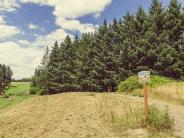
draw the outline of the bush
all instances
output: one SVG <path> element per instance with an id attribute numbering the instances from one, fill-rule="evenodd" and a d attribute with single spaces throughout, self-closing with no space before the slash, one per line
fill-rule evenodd
<path id="1" fill-rule="evenodd" d="M 130 77 L 124 81 L 121 82 L 118 86 L 118 92 L 129 92 L 133 90 L 138 88 L 142 88 L 142 84 L 139 83 L 138 78 L 137 76 L 132 76 Z"/>
<path id="2" fill-rule="evenodd" d="M 172 129 L 174 125 L 174 118 L 170 116 L 168 109 L 167 107 L 164 111 L 163 109 L 163 111 L 158 109 L 159 108 L 153 107 L 155 106 L 151 106 L 149 107 L 149 111 L 148 118 L 146 124 L 149 129 L 154 132 L 158 132 L 159 131 Z"/>
<path id="3" fill-rule="evenodd" d="M 38 93 L 40 89 L 36 87 L 31 87 L 29 93 L 30 95 L 34 95 Z"/>
<path id="4" fill-rule="evenodd" d="M 4 93 L 3 98 L 9 98 L 9 95 L 5 94 Z"/>
<path id="5" fill-rule="evenodd" d="M 144 109 L 139 107 L 135 109 L 130 106 L 129 106 L 121 116 L 117 116 L 115 112 L 110 112 L 111 120 L 113 123 L 117 123 L 118 126 L 123 128 L 125 129 L 132 128 L 130 129 L 142 128 L 146 128 L 151 132 L 155 133 L 159 132 L 163 132 L 166 130 L 171 131 L 174 125 L 174 118 L 170 116 L 168 109 L 162 110 L 154 106 L 149 106 L 148 120 L 145 120 L 144 111 Z"/>
<path id="6" fill-rule="evenodd" d="M 143 85 L 139 83 L 138 76 L 132 76 L 126 79 L 126 80 L 121 82 L 118 86 L 118 92 L 130 92 L 136 89 L 142 88 L 143 86 Z M 149 88 L 150 87 L 154 87 L 162 85 L 168 83 L 173 82 L 173 80 L 162 76 L 152 75 L 151 78 L 151 82 L 148 83 Z"/>

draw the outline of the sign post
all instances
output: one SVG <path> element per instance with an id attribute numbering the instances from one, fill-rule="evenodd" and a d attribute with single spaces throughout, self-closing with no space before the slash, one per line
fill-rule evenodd
<path id="1" fill-rule="evenodd" d="M 148 71 L 142 71 L 138 73 L 139 78 L 139 82 L 142 83 L 143 83 L 144 95 L 144 109 L 145 117 L 147 120 L 148 116 L 148 96 L 147 92 L 148 94 L 147 89 L 147 84 L 150 80 L 150 72 Z"/>

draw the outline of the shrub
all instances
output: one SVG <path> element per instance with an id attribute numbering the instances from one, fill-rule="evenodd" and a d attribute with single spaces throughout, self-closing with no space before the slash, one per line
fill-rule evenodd
<path id="1" fill-rule="evenodd" d="M 132 76 L 126 79 L 126 80 L 121 82 L 118 86 L 118 92 L 131 92 L 136 89 L 142 88 L 143 86 L 143 85 L 139 83 L 138 76 Z M 173 80 L 162 76 L 153 75 L 151 76 L 151 80 L 148 84 L 149 87 L 154 87 L 162 85 L 168 83 L 173 82 Z"/>
<path id="2" fill-rule="evenodd" d="M 138 78 L 137 76 L 132 76 L 130 77 L 124 81 L 121 82 L 118 86 L 118 92 L 127 92 L 125 91 L 129 92 L 133 90 L 138 88 L 142 88 L 142 84 L 139 83 Z"/>
<path id="3" fill-rule="evenodd" d="M 36 87 L 31 87 L 29 93 L 30 95 L 34 95 L 38 93 L 40 89 Z"/>
<path id="4" fill-rule="evenodd" d="M 132 128 L 130 129 L 142 128 L 146 128 L 151 132 L 155 133 L 156 132 L 162 132 L 166 130 L 172 130 L 172 129 L 174 125 L 174 118 L 170 116 L 168 109 L 162 110 L 154 106 L 150 106 L 149 109 L 148 119 L 146 121 L 145 119 L 144 112 L 143 108 L 138 107 L 136 109 L 129 106 L 129 108 L 126 108 L 125 112 L 120 116 L 117 116 L 115 112 L 110 111 L 111 120 L 113 123 L 117 123 L 118 126 L 121 127 L 125 129 Z"/>
<path id="5" fill-rule="evenodd" d="M 154 132 L 158 132 L 159 131 L 172 129 L 174 124 L 174 118 L 170 116 L 168 109 L 167 107 L 165 110 L 161 110 L 153 106 L 151 106 L 149 107 L 149 111 L 148 118 L 146 124 L 149 129 Z"/>
<path id="6" fill-rule="evenodd" d="M 9 98 L 9 95 L 5 94 L 4 93 L 3 98 Z"/>

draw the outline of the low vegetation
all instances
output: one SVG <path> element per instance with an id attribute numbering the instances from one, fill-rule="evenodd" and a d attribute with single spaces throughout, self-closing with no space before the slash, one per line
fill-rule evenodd
<path id="1" fill-rule="evenodd" d="M 176 104 L 180 105 L 184 105 L 184 82 L 180 81 L 176 81 L 165 77 L 157 76 L 151 76 L 151 82 L 148 83 L 148 91 L 149 97 L 155 98 L 161 100 Z M 121 93 L 130 94 L 130 95 L 143 97 L 143 95 L 142 84 L 139 83 L 138 78 L 137 76 L 133 76 L 131 77 L 130 77 L 126 80 L 122 82 L 118 85 L 118 92 Z"/>
<path id="2" fill-rule="evenodd" d="M 156 87 L 152 88 L 149 89 L 149 96 L 153 97 L 154 98 L 158 98 L 156 99 L 167 101 L 165 102 L 173 103 L 175 104 L 184 106 L 184 82 L 174 82 L 166 84 Z M 133 93 L 141 93 L 141 90 L 137 90 Z"/>
<path id="3" fill-rule="evenodd" d="M 138 102 L 134 102 L 127 100 L 126 101 L 124 97 L 123 100 L 118 97 L 115 97 L 118 99 L 114 100 L 110 99 L 109 97 L 105 97 L 104 99 L 99 99 L 97 100 L 99 111 L 103 119 L 104 117 L 106 121 L 110 121 L 113 123 L 114 129 L 120 133 L 123 132 L 121 131 L 126 132 L 126 130 L 133 129 L 133 130 L 142 128 L 143 129 L 147 129 L 150 135 L 156 136 L 166 134 L 163 132 L 167 132 L 167 135 L 171 135 L 173 127 L 174 127 L 174 119 L 170 114 L 167 108 L 165 110 L 161 109 L 158 108 L 154 106 L 150 106 L 149 109 L 149 113 L 148 118 L 146 121 L 145 119 L 143 106 L 144 105 Z"/>
<path id="4" fill-rule="evenodd" d="M 126 80 L 121 82 L 118 86 L 118 92 L 121 93 L 125 93 L 129 92 L 128 93 L 133 91 L 134 90 L 141 88 L 143 88 L 143 85 L 140 83 L 139 82 L 138 76 L 132 76 L 126 79 Z M 151 76 L 151 80 L 148 84 L 148 86 L 153 88 L 154 87 L 161 86 L 161 85 L 173 82 L 174 80 L 161 76 L 153 75 Z"/>
<path id="5" fill-rule="evenodd" d="M 10 87 L 6 90 L 4 96 L 0 96 L 0 109 L 3 109 L 13 105 L 17 104 L 30 97 L 29 95 L 30 83 L 31 82 L 13 82 Z"/>

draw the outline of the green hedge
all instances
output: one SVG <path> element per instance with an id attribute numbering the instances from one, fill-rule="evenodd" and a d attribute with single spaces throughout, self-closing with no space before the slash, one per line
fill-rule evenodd
<path id="1" fill-rule="evenodd" d="M 41 90 L 39 88 L 35 87 L 31 87 L 29 93 L 31 95 L 39 94 L 37 93 Z"/>
<path id="2" fill-rule="evenodd" d="M 118 86 L 118 92 L 130 92 L 136 89 L 142 88 L 143 86 L 140 82 L 139 84 L 138 76 L 132 76 L 126 79 L 126 80 L 121 82 Z M 154 87 L 162 85 L 168 83 L 175 81 L 173 80 L 162 76 L 152 75 L 151 78 L 151 82 L 148 83 L 149 87 Z"/>

